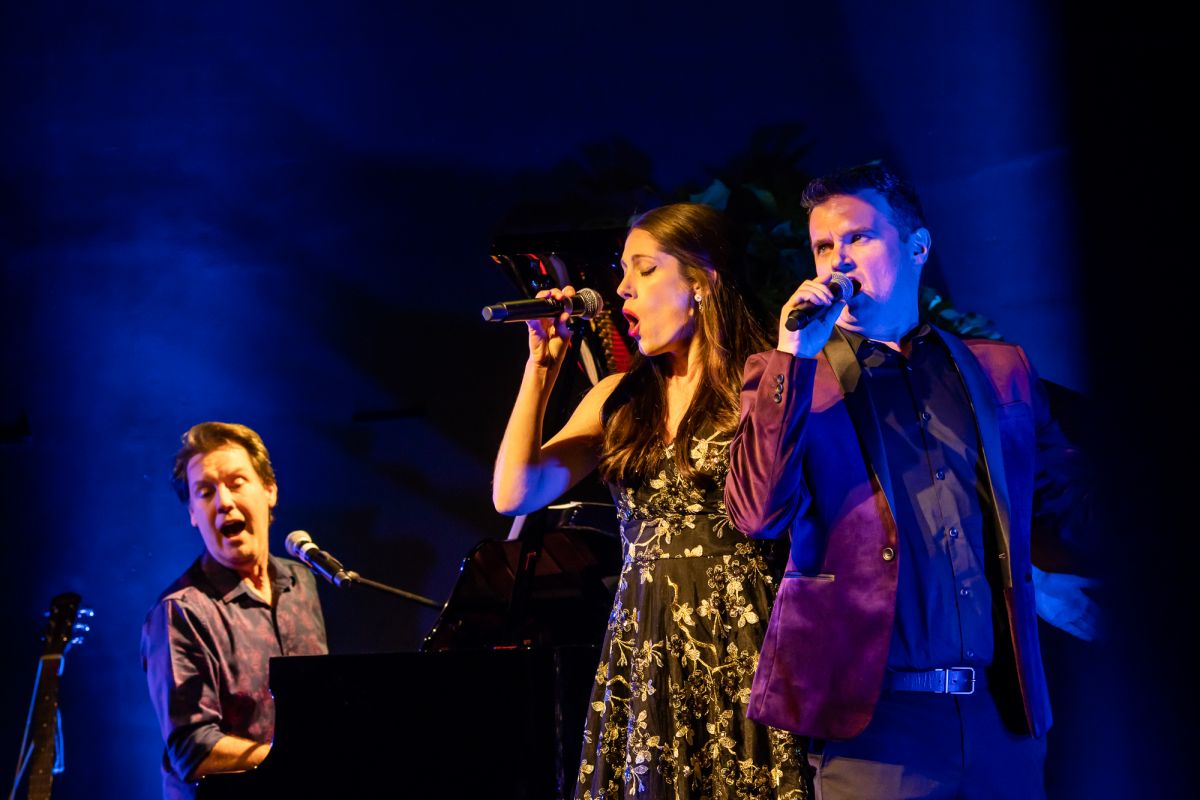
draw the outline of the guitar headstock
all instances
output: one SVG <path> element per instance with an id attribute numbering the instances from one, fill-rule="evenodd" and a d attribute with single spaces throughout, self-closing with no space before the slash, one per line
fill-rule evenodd
<path id="1" fill-rule="evenodd" d="M 74 645 L 82 643 L 84 635 L 91 629 L 86 621 L 94 616 L 92 609 L 80 608 L 81 598 L 78 594 L 68 592 L 56 596 L 51 602 L 50 608 L 46 615 L 48 619 L 43 638 L 45 644 L 44 656 L 62 656 Z"/>

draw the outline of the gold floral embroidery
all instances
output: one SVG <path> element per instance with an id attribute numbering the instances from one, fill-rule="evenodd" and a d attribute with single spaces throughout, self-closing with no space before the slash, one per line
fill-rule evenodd
<path id="1" fill-rule="evenodd" d="M 795 742 L 789 734 L 743 722 L 775 583 L 764 545 L 747 539 L 731 527 L 723 500 L 729 441 L 726 436 L 694 439 L 688 453 L 693 464 L 709 479 L 705 487 L 685 479 L 675 472 L 671 445 L 665 448 L 660 469 L 640 486 L 613 488 L 623 537 L 624 561 L 590 705 L 576 795 L 583 800 L 659 797 L 805 800 Z"/>

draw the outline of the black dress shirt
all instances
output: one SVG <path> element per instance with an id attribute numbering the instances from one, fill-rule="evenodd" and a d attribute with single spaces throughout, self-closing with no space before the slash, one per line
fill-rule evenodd
<path id="1" fill-rule="evenodd" d="M 993 500 L 988 489 L 974 413 L 960 374 L 938 334 L 924 324 L 908 337 L 908 356 L 852 332 L 843 331 L 856 354 L 862 371 L 861 385 L 867 391 L 883 439 L 892 490 L 893 513 L 897 523 L 899 576 L 895 624 L 887 665 L 894 670 L 920 670 L 963 665 L 982 667 L 991 664 L 993 653 L 992 590 L 986 574 L 985 542 L 993 541 Z"/>

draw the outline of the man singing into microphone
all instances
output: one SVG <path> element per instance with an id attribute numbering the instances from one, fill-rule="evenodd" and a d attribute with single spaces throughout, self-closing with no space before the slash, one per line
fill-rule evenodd
<path id="1" fill-rule="evenodd" d="M 916 193 L 884 166 L 871 163 L 817 179 L 804 192 L 818 278 L 804 282 L 781 310 L 778 349 L 750 357 L 745 370 L 741 422 L 732 444 L 725 502 L 733 525 L 752 536 L 791 536 L 791 559 L 774 606 L 752 689 L 748 717 L 810 738 L 817 796 L 826 800 L 914 798 L 1044 798 L 1043 763 L 1051 715 L 1038 639 L 1031 549 L 1045 543 L 1071 543 L 1083 521 L 1081 461 L 1050 416 L 1042 386 L 1021 347 L 1003 342 L 959 339 L 918 319 L 918 286 L 932 243 Z M 828 285 L 835 271 L 858 284 L 859 292 L 835 299 Z M 785 323 L 793 309 L 827 308 L 794 331 Z"/>
<path id="2" fill-rule="evenodd" d="M 298 562 L 273 556 L 268 552 L 268 531 L 279 492 L 267 450 L 259 434 L 244 425 L 208 421 L 191 427 L 182 437 L 183 445 L 174 458 L 173 480 L 179 497 L 187 505 L 190 521 L 198 531 L 206 549 L 180 578 L 167 588 L 147 615 L 142 631 L 140 654 L 165 745 L 162 764 L 165 799 L 194 797 L 197 778 L 213 773 L 239 771 L 258 765 L 268 753 L 274 730 L 274 707 L 268 684 L 268 661 L 274 656 L 326 654 L 327 648 L 323 617 L 312 573 Z"/>

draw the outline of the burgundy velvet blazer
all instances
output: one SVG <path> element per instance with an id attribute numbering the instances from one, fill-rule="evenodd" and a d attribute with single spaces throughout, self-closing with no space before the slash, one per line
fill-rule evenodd
<path id="1" fill-rule="evenodd" d="M 732 524 L 751 537 L 777 537 L 790 531 L 791 557 L 774 606 L 752 689 L 747 716 L 775 727 L 818 738 L 843 739 L 857 735 L 868 725 L 881 692 L 894 621 L 899 551 L 882 436 L 866 393 L 859 385 L 860 368 L 845 337 L 837 329 L 817 359 L 801 359 L 776 350 L 751 356 L 745 367 L 740 425 L 731 446 L 726 501 Z M 1050 417 L 1045 395 L 1023 350 L 1016 345 L 988 340 L 965 341 L 937 330 L 951 352 L 972 404 L 995 506 L 996 545 L 1015 662 L 1013 695 L 1019 695 L 1028 732 L 1040 738 L 1052 722 L 1039 642 L 1031 561 L 1031 534 L 1062 508 L 1077 456 Z M 997 659 L 1006 644 L 996 641 Z"/>

